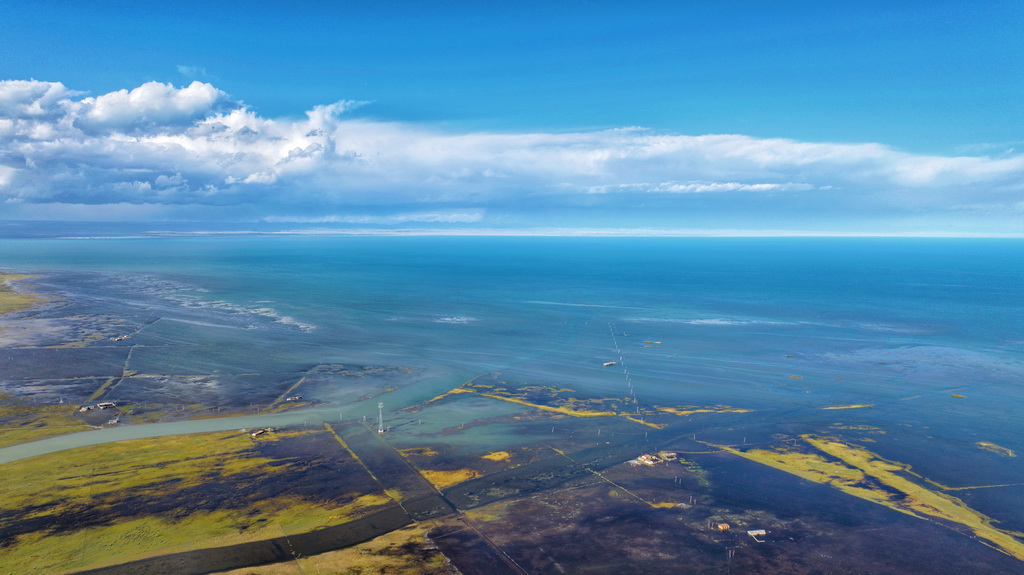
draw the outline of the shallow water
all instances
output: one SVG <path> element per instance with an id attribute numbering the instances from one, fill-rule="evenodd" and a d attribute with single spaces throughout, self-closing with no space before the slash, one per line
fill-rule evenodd
<path id="1" fill-rule="evenodd" d="M 518 410 L 518 406 L 482 401 L 458 412 L 443 406 L 417 414 L 397 410 L 423 402 L 475 377 L 496 372 L 512 385 L 558 385 L 589 397 L 621 397 L 632 387 L 641 405 L 728 405 L 756 410 L 746 415 L 679 419 L 670 432 L 699 431 L 711 439 L 767 441 L 776 433 L 823 432 L 838 424 L 873 426 L 885 431 L 870 448 L 950 487 L 1010 483 L 1024 471 L 1018 460 L 978 449 L 976 441 L 989 441 L 1020 453 L 1024 448 L 1015 416 L 1024 403 L 1024 307 L 1024 241 L 1008 240 L 868 239 L 514 238 L 388 238 L 240 237 L 228 238 L 81 240 L 2 240 L 1 268 L 39 274 L 35 289 L 61 300 L 48 311 L 6 318 L 0 388 L 37 401 L 85 400 L 59 377 L 100 378 L 125 368 L 141 375 L 123 379 L 106 397 L 128 401 L 254 407 L 267 404 L 305 376 L 310 382 L 304 393 L 324 406 L 290 414 L 101 430 L 0 451 L 0 462 L 39 450 L 155 434 L 376 416 L 376 401 L 382 401 L 399 438 L 433 433 Z M 42 380 L 13 328 L 33 324 L 42 338 L 89 332 L 89 321 L 136 331 L 124 344 L 105 343 L 102 359 L 84 359 L 71 350 L 57 352 L 52 365 L 69 372 Z M 453 434 L 447 440 L 485 450 L 515 443 L 516 427 L 504 425 Z M 999 517 L 1024 517 L 1019 492 L 1008 488 L 1004 498 L 994 488 L 975 498 L 982 512 Z M 872 405 L 863 409 L 821 410 L 846 403 Z M 373 375 L 340 371 L 389 368 Z"/>

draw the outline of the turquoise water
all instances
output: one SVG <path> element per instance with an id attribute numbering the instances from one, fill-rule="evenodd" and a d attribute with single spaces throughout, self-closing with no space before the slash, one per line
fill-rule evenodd
<path id="1" fill-rule="evenodd" d="M 183 306 L 223 325 L 198 336 L 268 342 L 289 372 L 296 364 L 336 362 L 409 366 L 471 372 L 516 368 L 544 377 L 572 377 L 602 386 L 592 367 L 614 350 L 612 331 L 628 350 L 635 376 L 654 394 L 675 397 L 682 383 L 741 398 L 759 393 L 749 384 L 769 385 L 777 369 L 863 374 L 848 384 L 885 397 L 918 391 L 916 385 L 984 388 L 986 393 L 1015 395 L 1021 370 L 1024 317 L 1024 242 L 1005 240 L 867 239 L 323 238 L 243 238 L 136 240 L 3 240 L 0 265 L 17 271 L 103 274 L 87 278 L 57 273 L 42 280 L 69 294 L 138 300 L 166 316 Z M 238 325 L 263 328 L 235 338 Z M 886 362 L 892 369 L 872 369 L 871 360 Z M 275 359 L 258 359 L 265 372 Z M 653 348 L 641 344 L 649 340 L 663 343 Z"/>
<path id="2" fill-rule="evenodd" d="M 1024 403 L 1024 264 L 1024 241 L 1013 240 L 924 239 L 285 237 L 163 239 L 1 240 L 0 268 L 41 274 L 35 281 L 44 292 L 65 295 L 75 313 L 123 315 L 126 328 L 140 328 L 126 367 L 165 378 L 126 380 L 110 396 L 138 401 L 173 395 L 167 402 L 242 405 L 269 401 L 317 365 L 384 366 L 404 369 L 363 378 L 364 388 L 311 387 L 307 393 L 329 405 L 324 411 L 372 414 L 378 397 L 392 412 L 433 397 L 479 375 L 497 372 L 513 383 L 568 386 L 587 396 L 625 396 L 631 384 L 642 405 L 728 405 L 756 410 L 724 434 L 767 437 L 777 432 L 819 432 L 837 424 L 876 426 L 886 431 L 872 448 L 950 486 L 1020 482 L 1021 460 L 978 450 L 976 441 L 989 441 L 1022 453 L 1018 414 Z M 51 382 L 37 388 L 10 377 L 12 363 L 0 380 L 6 391 L 47 399 L 61 393 Z M 1024 501 L 988 496 L 988 513 L 1024 517 Z M 442 429 L 458 414 L 425 415 L 427 428 Z M 828 411 L 820 408 L 841 404 L 871 404 L 871 409 Z"/>

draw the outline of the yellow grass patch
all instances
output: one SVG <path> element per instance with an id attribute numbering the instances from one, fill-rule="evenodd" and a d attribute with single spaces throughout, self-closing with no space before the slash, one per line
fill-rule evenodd
<path id="1" fill-rule="evenodd" d="M 543 405 L 512 397 L 488 393 L 483 393 L 467 390 L 467 392 L 475 393 L 485 397 L 524 405 L 538 409 L 579 417 L 605 417 L 618 415 L 613 411 L 600 411 L 574 407 L 571 402 L 566 402 L 569 406 L 557 406 Z"/>
<path id="2" fill-rule="evenodd" d="M 726 405 L 715 405 L 711 406 L 684 406 L 668 407 L 654 406 L 657 411 L 674 414 L 680 416 L 688 416 L 701 413 L 747 413 L 755 411 L 751 409 L 737 408 Z"/>
<path id="3" fill-rule="evenodd" d="M 40 517 L 87 511 L 110 516 L 111 522 L 57 532 L 41 530 L 19 536 L 12 544 L 0 550 L 0 565 L 14 573 L 60 573 L 194 549 L 230 545 L 306 531 L 343 523 L 392 501 L 382 493 L 367 493 L 341 503 L 316 502 L 285 494 L 251 500 L 251 505 L 227 509 L 150 513 L 145 506 L 117 509 L 120 500 L 125 493 L 156 500 L 172 496 L 185 489 L 214 482 L 243 485 L 259 478 L 288 472 L 287 466 L 270 465 L 274 460 L 260 456 L 246 433 L 230 431 L 141 439 L 98 445 L 16 461 L 0 466 L 4 481 L 0 483 L 0 515 L 14 517 L 32 507 Z M 277 433 L 279 439 L 303 433 Z"/>
<path id="4" fill-rule="evenodd" d="M 833 440 L 804 436 L 805 441 L 820 450 L 840 459 L 845 463 L 862 470 L 885 485 L 907 495 L 899 504 L 918 514 L 935 517 L 961 524 L 968 528 L 977 536 L 990 542 L 1001 551 L 1024 561 L 1024 544 L 1018 538 L 1024 534 L 1007 532 L 994 527 L 990 518 L 968 507 L 963 501 L 946 494 L 934 492 L 906 478 L 901 472 L 909 472 L 909 466 L 885 460 L 866 450 Z"/>
<path id="5" fill-rule="evenodd" d="M 414 448 L 399 449 L 400 453 L 405 456 L 409 456 L 432 457 L 438 455 L 437 451 L 428 447 L 418 447 Z"/>
<path id="6" fill-rule="evenodd" d="M 499 387 L 472 381 L 436 397 L 425 403 L 436 401 L 457 393 L 470 393 L 484 397 L 526 406 L 545 411 L 576 417 L 622 417 L 633 422 L 656 429 L 665 428 L 666 424 L 647 422 L 644 415 L 652 415 L 651 410 L 644 413 L 635 413 L 635 405 L 632 397 L 612 398 L 578 398 L 566 394 L 575 392 L 571 389 L 552 386 L 526 385 L 514 388 Z M 681 415 L 689 415 L 697 413 L 746 413 L 754 410 L 721 405 L 706 406 L 655 407 L 655 413 L 659 411 Z"/>
<path id="7" fill-rule="evenodd" d="M 384 573 L 391 575 L 424 575 L 448 573 L 444 556 L 433 547 L 425 548 L 425 536 L 431 527 L 431 523 L 421 523 L 392 531 L 359 545 L 285 562 L 221 572 L 221 575 L 302 575 L 316 573 L 335 573 L 356 574 Z"/>
<path id="8" fill-rule="evenodd" d="M 488 460 L 497 462 L 504 461 L 508 460 L 510 457 L 510 453 L 506 451 L 495 451 L 482 456 L 481 457 Z"/>
<path id="9" fill-rule="evenodd" d="M 813 482 L 830 484 L 838 488 L 852 487 L 864 481 L 865 477 L 862 472 L 836 461 L 831 461 L 818 454 L 781 449 L 754 449 L 744 452 L 725 446 L 717 446 L 727 451 L 768 466 L 783 470 Z M 888 496 L 881 499 L 887 500 Z"/>
<path id="10" fill-rule="evenodd" d="M 1007 457 L 1016 457 L 1016 453 L 1012 450 L 990 442 L 980 441 L 975 443 L 979 448 Z"/>
<path id="11" fill-rule="evenodd" d="M 621 416 L 630 421 L 649 427 L 656 429 L 662 429 L 668 426 L 666 424 L 658 424 L 647 421 L 639 416 L 627 414 L 620 414 Z"/>
<path id="12" fill-rule="evenodd" d="M 20 537 L 15 545 L 0 552 L 0 562 L 14 573 L 58 573 L 125 562 L 194 549 L 233 545 L 277 537 L 289 533 L 296 533 L 344 522 L 337 514 L 298 499 L 281 498 L 269 507 L 262 508 L 255 518 L 240 510 L 224 510 L 197 512 L 184 517 L 172 519 L 150 515 L 124 519 L 108 525 L 87 528 L 60 535 L 32 534 Z M 253 520 L 258 518 L 266 521 L 253 525 Z"/>
<path id="13" fill-rule="evenodd" d="M 16 292 L 11 286 L 11 282 L 32 278 L 34 276 L 5 273 L 0 273 L 0 314 L 2 314 L 28 308 L 40 301 L 39 297 L 32 294 Z"/>
<path id="14" fill-rule="evenodd" d="M 425 469 L 421 470 L 421 474 L 432 484 L 439 490 L 443 489 L 474 478 L 481 477 L 480 473 L 472 469 L 466 468 L 452 470 L 429 470 Z"/>
<path id="15" fill-rule="evenodd" d="M 274 473 L 278 468 L 264 465 L 272 460 L 253 456 L 252 442 L 246 434 L 233 431 L 132 440 L 98 445 L 67 452 L 43 455 L 6 464 L 2 467 L 5 481 L 0 482 L 0 509 L 16 509 L 29 504 L 39 505 L 64 502 L 78 498 L 88 500 L 97 495 L 174 480 L 177 486 L 197 485 L 202 482 L 204 473 L 215 471 L 224 476 L 256 469 L 264 473 Z"/>
<path id="16" fill-rule="evenodd" d="M 829 484 L 847 493 L 917 517 L 929 517 L 956 523 L 966 528 L 984 543 L 1006 554 L 1024 561 L 1024 544 L 1018 538 L 1024 534 L 994 528 L 992 519 L 970 508 L 961 500 L 947 494 L 933 491 L 909 478 L 914 477 L 933 483 L 913 473 L 908 465 L 886 460 L 860 446 L 845 443 L 837 439 L 804 435 L 800 438 L 818 453 L 789 449 L 741 451 L 727 446 L 715 446 L 740 456 L 787 472 L 812 481 Z"/>

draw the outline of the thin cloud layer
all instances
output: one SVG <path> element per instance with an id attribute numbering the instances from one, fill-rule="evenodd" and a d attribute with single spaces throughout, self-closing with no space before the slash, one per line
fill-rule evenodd
<path id="1" fill-rule="evenodd" d="M 181 88 L 155 82 L 98 96 L 86 96 L 55 82 L 7 81 L 0 84 L 0 217 L 53 219 L 158 218 L 213 220 L 229 217 L 282 222 L 399 222 L 531 225 L 529 212 L 545 211 L 570 226 L 601 224 L 594 214 L 629 210 L 636 222 L 698 227 L 702 221 L 757 226 L 759 212 L 776 222 L 810 218 L 820 223 L 859 217 L 862 225 L 883 213 L 942 224 L 977 216 L 976 229 L 1000 213 L 1002 232 L 1021 223 L 1024 156 L 928 156 L 902 152 L 880 144 L 813 143 L 735 135 L 674 135 L 633 128 L 570 133 L 454 133 L 417 125 L 356 118 L 348 113 L 365 103 L 346 101 L 316 107 L 301 118 L 264 118 L 210 84 L 197 81 Z"/>

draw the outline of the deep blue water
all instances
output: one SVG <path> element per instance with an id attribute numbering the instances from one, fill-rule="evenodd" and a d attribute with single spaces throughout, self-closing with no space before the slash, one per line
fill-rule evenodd
<path id="1" fill-rule="evenodd" d="M 465 325 L 504 321 L 580 316 L 551 304 L 584 305 L 597 318 L 610 321 L 655 319 L 665 323 L 718 319 L 730 327 L 792 325 L 846 328 L 843 337 L 877 339 L 883 343 L 914 335 L 913 343 L 950 345 L 1014 354 L 1020 341 L 1024 312 L 1018 304 L 1024 292 L 1024 242 L 1013 240 L 918 239 L 472 238 L 329 238 L 244 238 L 77 240 L 4 240 L 0 247 L 0 266 L 31 271 L 84 271 L 155 275 L 211 292 L 209 298 L 245 305 L 269 300 L 295 318 L 326 330 L 351 327 L 352 320 L 369 319 L 471 317 Z M 602 313 L 599 305 L 633 309 Z M 702 331 L 715 336 L 714 322 L 706 322 Z M 887 338 L 871 337 L 872 327 Z"/>

